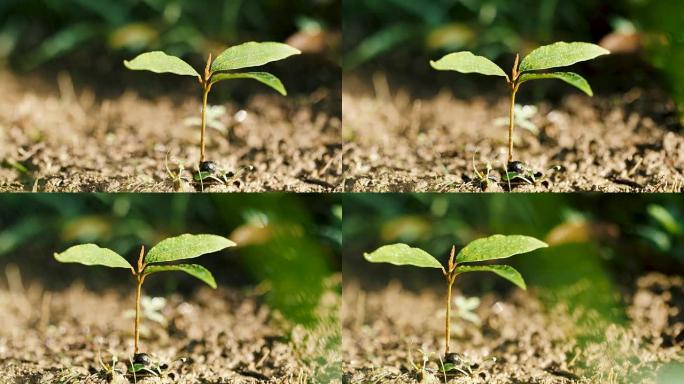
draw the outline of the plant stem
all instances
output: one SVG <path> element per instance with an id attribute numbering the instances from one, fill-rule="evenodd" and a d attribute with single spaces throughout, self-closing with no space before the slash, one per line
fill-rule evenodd
<path id="1" fill-rule="evenodd" d="M 450 277 L 448 277 L 448 288 L 446 306 L 446 317 L 445 330 L 446 328 L 445 337 L 445 357 L 450 351 L 450 335 L 451 329 L 450 325 L 451 311 L 452 289 L 453 284 L 454 280 Z"/>
<path id="2" fill-rule="evenodd" d="M 136 299 L 135 323 L 134 336 L 135 340 L 134 345 L 134 354 L 137 354 L 139 350 L 139 346 L 138 342 L 139 338 L 139 326 L 140 306 L 141 290 L 142 284 L 141 277 L 137 276 Z"/>
<path id="3" fill-rule="evenodd" d="M 509 115 L 508 148 L 508 162 L 510 163 L 513 158 L 513 133 L 515 121 L 514 118 L 514 113 L 516 93 L 518 89 L 518 85 L 513 85 L 511 95 Z"/>
<path id="4" fill-rule="evenodd" d="M 144 258 L 144 245 L 141 248 L 137 266 L 139 271 L 135 274 L 136 280 L 136 306 L 135 313 L 134 336 L 134 354 L 137 354 L 139 350 L 139 333 L 140 311 L 141 291 L 142 285 L 144 281 L 145 275 L 143 275 L 143 271 L 145 267 Z"/>
<path id="5" fill-rule="evenodd" d="M 211 52 L 208 56 L 207 62 L 205 67 L 204 76 L 200 81 L 203 89 L 202 111 L 201 114 L 201 144 L 200 163 L 205 161 L 205 142 L 206 120 L 207 98 L 211 88 L 211 75 L 212 77 L 211 69 L 212 57 Z"/>
<path id="6" fill-rule="evenodd" d="M 200 162 L 205 162 L 205 138 L 206 122 L 206 118 L 207 100 L 210 87 L 205 84 L 203 88 L 203 99 L 202 103 L 201 122 L 201 144 L 200 142 L 201 149 L 200 158 Z"/>
<path id="7" fill-rule="evenodd" d="M 516 54 L 515 60 L 511 71 L 511 75 L 509 83 L 512 89 L 511 94 L 510 106 L 509 115 L 509 127 L 508 158 L 507 162 L 510 163 L 513 159 L 513 134 L 514 126 L 515 122 L 514 117 L 515 99 L 520 83 L 518 83 L 518 79 L 520 74 L 519 69 L 520 58 L 519 54 Z"/>

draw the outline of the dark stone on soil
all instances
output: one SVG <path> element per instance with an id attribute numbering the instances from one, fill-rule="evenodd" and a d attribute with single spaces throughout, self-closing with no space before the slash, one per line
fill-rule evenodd
<path id="1" fill-rule="evenodd" d="M 152 360 L 150 356 L 146 353 L 136 353 L 133 358 L 133 364 L 140 364 L 144 366 L 145 367 L 151 366 L 152 364 Z"/>
<path id="2" fill-rule="evenodd" d="M 528 168 L 525 164 L 519 161 L 513 161 L 507 163 L 507 172 L 512 173 L 510 172 L 514 172 L 518 174 L 525 174 Z"/>
<path id="3" fill-rule="evenodd" d="M 215 162 L 211 161 L 202 161 L 204 162 L 200 162 L 200 167 L 199 165 L 200 172 L 207 172 L 211 174 L 213 174 L 217 172 L 218 168 Z"/>
<path id="4" fill-rule="evenodd" d="M 458 366 L 462 364 L 463 362 L 459 354 L 451 352 L 452 353 L 449 353 L 445 354 L 444 359 L 443 357 L 444 364 L 453 364 Z"/>

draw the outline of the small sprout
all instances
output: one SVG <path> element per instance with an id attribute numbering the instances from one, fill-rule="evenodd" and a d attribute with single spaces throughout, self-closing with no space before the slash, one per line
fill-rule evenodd
<path id="1" fill-rule="evenodd" d="M 155 322 L 161 325 L 166 325 L 167 321 L 164 317 L 162 313 L 163 308 L 166 306 L 166 300 L 162 297 L 153 297 L 143 296 L 141 299 L 141 313 L 143 317 L 153 322 Z M 129 310 L 124 313 L 124 317 L 127 319 L 132 319 L 135 315 L 135 310 Z"/>
<path id="2" fill-rule="evenodd" d="M 538 114 L 538 107 L 531 105 L 525 105 L 515 104 L 514 113 L 515 118 L 514 125 L 523 129 L 527 130 L 535 135 L 539 133 L 539 129 L 535 123 L 531 120 Z M 494 119 L 494 125 L 503 127 L 509 125 L 508 116 L 504 117 Z"/>
<path id="3" fill-rule="evenodd" d="M 186 234 L 166 239 L 153 246 L 145 255 L 145 246 L 141 247 L 136 269 L 124 257 L 109 249 L 100 247 L 94 244 L 85 244 L 72 246 L 63 252 L 53 254 L 56 260 L 63 263 L 78 263 L 90 266 L 97 265 L 130 270 L 136 282 L 136 300 L 134 327 L 134 357 L 129 368 L 131 373 L 136 373 L 141 370 L 154 371 L 145 364 L 150 360 L 147 354 L 139 353 L 139 328 L 141 308 L 141 296 L 142 286 L 147 276 L 158 272 L 175 271 L 182 271 L 202 281 L 211 287 L 216 289 L 216 282 L 210 271 L 198 264 L 167 264 L 180 260 L 195 258 L 208 253 L 216 252 L 235 245 L 232 241 L 220 236 L 205 234 L 196 235 Z"/>
<path id="4" fill-rule="evenodd" d="M 447 283 L 446 317 L 445 326 L 445 352 L 444 364 L 455 369 L 461 365 L 461 358 L 450 353 L 452 287 L 457 276 L 465 272 L 485 271 L 492 272 L 508 280 L 522 289 L 526 289 L 526 284 L 518 271 L 508 265 L 493 265 L 471 264 L 473 263 L 506 258 L 519 254 L 527 253 L 549 245 L 533 237 L 518 235 L 494 235 L 489 237 L 478 239 L 469 243 L 457 253 L 454 246 L 452 247 L 446 268 L 434 257 L 422 249 L 412 247 L 400 243 L 383 246 L 370 253 L 365 253 L 364 257 L 367 261 L 375 263 L 388 263 L 396 265 L 411 265 L 419 267 L 441 269 Z"/>
<path id="5" fill-rule="evenodd" d="M 474 310 L 478 308 L 480 304 L 480 299 L 477 297 L 473 297 L 467 298 L 464 296 L 457 296 L 454 300 L 454 304 L 456 308 L 456 313 L 457 317 L 470 322 L 477 325 L 481 324 L 481 320 Z"/>
<path id="6" fill-rule="evenodd" d="M 206 112 L 206 127 L 214 129 L 222 133 L 227 134 L 228 132 L 228 124 L 224 122 L 221 118 L 226 114 L 226 107 L 222 105 L 208 105 Z M 183 120 L 183 124 L 190 127 L 201 126 L 201 117 L 192 116 L 194 117 L 189 117 Z"/>
<path id="7" fill-rule="evenodd" d="M 474 156 L 472 159 L 472 166 L 477 178 L 477 184 L 481 189 L 485 191 L 489 191 L 492 186 L 498 184 L 499 181 L 495 174 L 492 173 L 492 167 L 490 163 L 487 163 L 484 171 L 480 172 L 476 166 Z"/>
<path id="8" fill-rule="evenodd" d="M 569 66 L 576 63 L 593 59 L 599 56 L 609 54 L 609 51 L 597 45 L 581 42 L 558 42 L 553 44 L 540 47 L 534 50 L 521 61 L 519 55 L 516 56 L 510 77 L 497 64 L 482 56 L 477 56 L 467 51 L 463 51 L 449 54 L 436 61 L 430 61 L 431 66 L 437 70 L 447 70 L 465 73 L 477 73 L 487 75 L 504 77 L 511 90 L 511 97 L 509 109 L 508 152 L 508 162 L 513 162 L 513 141 L 512 137 L 515 124 L 515 98 L 520 86 L 527 81 L 541 79 L 559 79 L 579 89 L 591 97 L 593 92 L 588 82 L 581 76 L 572 72 L 537 72 L 544 70 Z"/>
<path id="9" fill-rule="evenodd" d="M 267 72 L 234 72 L 240 69 L 261 66 L 274 61 L 279 61 L 302 52 L 286 44 L 274 42 L 248 42 L 227 49 L 213 60 L 210 53 L 202 75 L 186 62 L 179 58 L 160 51 L 149 52 L 141 54 L 129 61 L 125 60 L 124 65 L 131 70 L 145 70 L 157 73 L 168 73 L 196 77 L 202 88 L 201 135 L 200 140 L 200 163 L 205 162 L 205 133 L 207 122 L 207 98 L 212 86 L 219 81 L 237 79 L 253 79 L 272 88 L 283 95 L 287 95 L 285 87 L 277 77 Z"/>

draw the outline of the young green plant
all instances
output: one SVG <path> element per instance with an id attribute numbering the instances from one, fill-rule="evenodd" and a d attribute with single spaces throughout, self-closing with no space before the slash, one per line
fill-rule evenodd
<path id="1" fill-rule="evenodd" d="M 158 272 L 177 271 L 182 271 L 202 281 L 211 287 L 216 289 L 216 282 L 210 271 L 198 264 L 168 264 L 172 262 L 199 257 L 204 254 L 216 252 L 229 247 L 235 246 L 234 242 L 221 236 L 206 234 L 193 235 L 187 234 L 165 239 L 154 246 L 145 254 L 144 246 L 141 247 L 136 269 L 124 257 L 109 249 L 100 247 L 94 244 L 84 244 L 72 246 L 63 252 L 53 254 L 56 260 L 63 263 L 78 263 L 90 266 L 96 265 L 117 268 L 129 269 L 135 279 L 136 286 L 135 301 L 134 342 L 134 356 L 139 356 L 139 336 L 140 306 L 142 286 L 147 276 Z"/>
<path id="2" fill-rule="evenodd" d="M 209 92 L 214 84 L 223 80 L 242 79 L 252 79 L 260 82 L 272 88 L 283 95 L 287 94 L 285 87 L 275 75 L 267 72 L 236 72 L 236 70 L 253 67 L 261 66 L 270 62 L 281 60 L 302 52 L 286 44 L 274 42 L 248 42 L 227 49 L 212 61 L 212 54 L 209 55 L 202 75 L 189 64 L 176 56 L 172 56 L 160 51 L 149 52 L 141 54 L 129 61 L 124 61 L 124 65 L 131 70 L 145 70 L 157 73 L 168 73 L 196 77 L 202 89 L 201 133 L 200 138 L 200 161 L 199 165 L 200 173 L 213 173 L 216 167 L 213 162 L 205 161 L 205 141 L 207 102 Z"/>
<path id="3" fill-rule="evenodd" d="M 520 56 L 516 54 L 510 77 L 505 71 L 496 64 L 483 56 L 479 56 L 467 51 L 451 53 L 436 61 L 430 61 L 431 66 L 437 70 L 444 70 L 504 77 L 511 90 L 509 113 L 508 138 L 508 169 L 514 172 L 516 167 L 513 163 L 513 133 L 515 122 L 515 104 L 516 94 L 522 84 L 530 80 L 545 79 L 559 79 L 579 89 L 588 95 L 593 97 L 593 92 L 588 82 L 577 73 L 556 71 L 546 72 L 541 71 L 569 66 L 576 63 L 593 59 L 599 56 L 609 54 L 609 51 L 597 45 L 583 42 L 558 42 L 553 44 L 540 47 L 534 50 L 520 61 Z"/>
<path id="4" fill-rule="evenodd" d="M 452 364 L 456 355 L 450 352 L 450 344 L 452 287 L 457 276 L 465 272 L 485 271 L 492 272 L 508 280 L 522 289 L 526 289 L 526 285 L 520 273 L 512 267 L 507 265 L 494 265 L 472 264 L 490 260 L 507 258 L 519 254 L 527 253 L 549 245 L 533 237 L 518 235 L 492 235 L 492 236 L 475 240 L 469 243 L 456 254 L 454 246 L 452 248 L 446 269 L 434 256 L 423 250 L 400 243 L 383 246 L 370 253 L 365 253 L 364 257 L 367 261 L 375 263 L 388 263 L 396 265 L 410 265 L 420 267 L 441 269 L 447 284 L 445 335 L 445 361 Z"/>

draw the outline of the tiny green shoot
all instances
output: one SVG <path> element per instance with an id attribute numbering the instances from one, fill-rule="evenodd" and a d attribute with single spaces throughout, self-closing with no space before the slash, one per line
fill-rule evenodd
<path id="1" fill-rule="evenodd" d="M 420 267 L 441 269 L 447 284 L 446 314 L 445 329 L 445 365 L 454 363 L 453 357 L 450 351 L 450 344 L 452 287 L 457 276 L 465 272 L 485 271 L 492 272 L 509 281 L 521 288 L 526 290 L 526 284 L 519 272 L 509 265 L 495 265 L 471 264 L 490 260 L 507 258 L 519 254 L 527 253 L 549 245 L 533 237 L 518 235 L 492 235 L 492 236 L 475 240 L 469 243 L 457 253 L 453 246 L 446 268 L 433 256 L 423 250 L 400 243 L 383 246 L 370 253 L 365 253 L 364 257 L 367 261 L 375 263 L 388 263 L 396 265 L 410 265 Z"/>
<path id="2" fill-rule="evenodd" d="M 182 271 L 202 281 L 211 287 L 216 289 L 216 282 L 210 271 L 198 264 L 168 264 L 180 260 L 195 258 L 208 253 L 216 252 L 235 245 L 232 241 L 220 236 L 208 234 L 184 234 L 179 236 L 165 239 L 158 243 L 146 253 L 144 246 L 141 247 L 136 268 L 131 265 L 125 258 L 112 250 L 100 247 L 94 244 L 84 244 L 72 246 L 63 252 L 53 254 L 56 260 L 63 263 L 78 263 L 90 266 L 98 265 L 113 268 L 120 268 L 129 269 L 135 279 L 136 286 L 135 301 L 134 347 L 134 356 L 139 353 L 139 335 L 140 307 L 142 286 L 147 276 L 158 272 L 177 271 Z"/>
<path id="3" fill-rule="evenodd" d="M 569 66 L 579 62 L 590 60 L 602 55 L 608 55 L 609 51 L 597 45 L 583 42 L 558 42 L 553 44 L 542 46 L 534 50 L 521 61 L 517 53 L 510 76 L 496 64 L 483 56 L 478 56 L 468 51 L 462 51 L 448 54 L 437 61 L 429 61 L 433 69 L 440 70 L 446 70 L 464 73 L 477 73 L 485 75 L 504 77 L 511 90 L 508 125 L 508 163 L 513 162 L 513 132 L 515 124 L 515 103 L 516 95 L 521 85 L 527 81 L 541 79 L 559 79 L 579 89 L 588 95 L 593 97 L 593 92 L 588 82 L 577 73 L 560 71 L 540 72 L 551 69 Z"/>
<path id="4" fill-rule="evenodd" d="M 169 55 L 160 51 L 142 53 L 130 61 L 124 61 L 124 65 L 131 70 L 145 70 L 157 73 L 170 73 L 180 75 L 196 77 L 201 85 L 202 91 L 201 129 L 200 142 L 200 167 L 202 172 L 206 171 L 205 167 L 201 165 L 205 163 L 205 134 L 207 122 L 207 101 L 209 92 L 214 84 L 223 80 L 242 79 L 252 79 L 267 85 L 283 95 L 287 95 L 286 89 L 280 80 L 273 74 L 266 72 L 251 72 L 235 71 L 240 69 L 261 66 L 274 61 L 279 61 L 302 52 L 286 44 L 274 42 L 248 42 L 227 49 L 212 61 L 212 54 L 209 55 L 202 75 L 189 64 L 178 57 Z"/>

